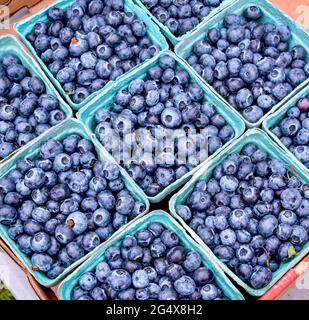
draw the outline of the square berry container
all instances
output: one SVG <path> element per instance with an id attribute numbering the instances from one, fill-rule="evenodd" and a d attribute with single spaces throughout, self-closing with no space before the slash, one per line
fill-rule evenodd
<path id="1" fill-rule="evenodd" d="M 296 105 L 299 100 L 309 95 L 309 86 L 308 86 L 294 96 L 283 106 L 275 112 L 271 112 L 262 124 L 263 128 L 267 133 L 284 151 L 285 152 L 291 156 L 296 164 L 305 172 L 309 175 L 309 168 L 308 168 L 293 155 L 293 154 L 280 140 L 271 130 L 272 128 L 278 124 L 285 118 L 287 113 L 290 109 Z"/>
<path id="2" fill-rule="evenodd" d="M 224 161 L 229 154 L 236 152 L 240 152 L 243 147 L 249 143 L 253 143 L 259 148 L 267 153 L 270 159 L 278 159 L 284 162 L 287 168 L 300 178 L 301 181 L 305 184 L 309 184 L 309 176 L 296 164 L 291 156 L 287 154 L 272 141 L 262 129 L 254 128 L 249 130 L 237 140 L 235 141 L 214 159 L 200 169 L 182 189 L 172 197 L 169 203 L 169 209 L 172 214 L 188 232 L 190 232 L 196 241 L 203 246 L 204 250 L 213 258 L 226 274 L 227 274 L 239 285 L 245 289 L 251 296 L 261 296 L 267 292 L 284 274 L 306 256 L 309 252 L 309 241 L 304 245 L 302 250 L 298 255 L 286 262 L 282 263 L 277 271 L 273 272 L 273 276 L 271 282 L 263 288 L 259 289 L 255 289 L 251 287 L 243 281 L 224 263 L 219 260 L 212 251 L 203 241 L 185 222 L 176 212 L 176 208 L 178 205 L 185 204 L 187 199 L 191 194 L 197 182 L 202 180 L 208 182 L 212 175 L 214 168 Z"/>
<path id="3" fill-rule="evenodd" d="M 139 78 L 145 78 L 148 70 L 157 64 L 161 56 L 168 55 L 174 58 L 178 66 L 189 73 L 191 80 L 202 87 L 207 100 L 213 104 L 217 112 L 223 116 L 228 124 L 232 126 L 234 130 L 234 137 L 212 155 L 208 157 L 205 161 L 179 179 L 175 181 L 155 196 L 151 197 L 147 196 L 141 188 L 137 186 L 144 195 L 148 198 L 151 203 L 157 203 L 161 201 L 176 189 L 180 187 L 191 178 L 194 173 L 207 162 L 212 159 L 222 150 L 234 140 L 238 138 L 245 130 L 245 124 L 241 118 L 215 95 L 199 79 L 183 61 L 170 51 L 169 51 L 159 53 L 155 60 L 146 62 L 145 65 L 129 74 L 123 79 L 116 82 L 113 88 L 104 90 L 97 98 L 85 106 L 77 113 L 77 117 L 87 128 L 96 142 L 104 148 L 103 146 L 94 134 L 95 128 L 95 123 L 94 118 L 97 111 L 102 108 L 110 109 L 115 99 L 115 95 L 121 90 L 127 87 L 132 80 Z M 131 177 L 133 183 L 137 184 Z"/>
<path id="4" fill-rule="evenodd" d="M 97 157 L 102 161 L 110 161 L 106 154 L 107 152 L 98 147 L 97 143 L 88 135 L 83 125 L 78 120 L 72 119 L 68 119 L 56 128 L 52 129 L 46 134 L 26 149 L 20 151 L 4 164 L 0 166 L 0 178 L 5 177 L 9 172 L 15 168 L 17 159 L 25 158 L 36 159 L 39 154 L 40 147 L 42 143 L 50 139 L 62 140 L 69 135 L 73 134 L 77 134 L 87 139 L 91 140 L 94 145 Z M 33 271 L 31 267 L 31 259 L 19 249 L 18 244 L 8 236 L 8 227 L 4 225 L 0 224 L 0 237 L 9 247 L 27 269 L 40 284 L 47 287 L 51 287 L 57 284 L 67 275 L 80 264 L 87 259 L 105 243 L 103 242 L 91 252 L 87 254 L 82 258 L 71 265 L 59 276 L 55 279 L 50 279 L 43 273 L 39 271 Z M 130 192 L 135 199 L 141 201 L 145 206 L 145 211 L 140 216 L 144 215 L 149 209 L 149 203 L 147 199 L 131 182 L 127 173 L 120 167 L 120 174 L 125 186 Z M 134 222 L 137 217 L 119 229 L 109 238 L 111 239 Z"/>
<path id="5" fill-rule="evenodd" d="M 217 284 L 224 294 L 229 300 L 244 300 L 242 295 L 231 282 L 228 278 L 216 264 L 210 256 L 206 254 L 199 245 L 195 242 L 181 225 L 172 217 L 164 211 L 160 210 L 156 210 L 140 218 L 112 239 L 104 244 L 95 254 L 72 273 L 61 283 L 58 289 L 58 296 L 60 300 L 71 300 L 71 295 L 74 288 L 78 283 L 79 278 L 83 273 L 94 270 L 96 266 L 99 262 L 104 261 L 104 254 L 107 249 L 112 246 L 119 246 L 125 236 L 134 234 L 140 230 L 147 228 L 152 222 L 158 222 L 166 228 L 176 233 L 180 240 L 180 242 L 187 251 L 192 251 L 196 252 L 201 256 L 202 264 L 213 272 Z"/>
<path id="6" fill-rule="evenodd" d="M 198 29 L 201 24 L 206 22 L 225 8 L 233 4 L 235 0 L 224 0 L 218 7 L 213 10 L 205 17 L 203 19 L 197 26 L 183 35 L 179 36 L 175 36 L 169 29 L 169 28 L 159 21 L 150 11 L 143 3 L 141 0 L 134 0 L 135 3 L 139 6 L 143 8 L 154 22 L 160 27 L 160 29 L 164 35 L 168 38 L 173 45 L 175 45 L 181 41 L 182 41 L 187 38 L 190 37 L 193 32 Z"/>
<path id="7" fill-rule="evenodd" d="M 235 1 L 233 5 L 226 7 L 219 13 L 215 16 L 201 24 L 198 29 L 185 39 L 175 46 L 175 50 L 176 54 L 186 61 L 191 53 L 196 42 L 203 39 L 208 30 L 215 27 L 222 27 L 224 18 L 227 14 L 237 14 L 241 15 L 243 13 L 244 9 L 250 6 L 256 6 L 262 9 L 263 16 L 258 20 L 263 23 L 272 23 L 276 25 L 280 25 L 282 24 L 287 25 L 290 29 L 292 37 L 289 41 L 289 47 L 291 48 L 298 44 L 304 46 L 306 53 L 306 62 L 309 63 L 309 35 L 305 29 L 279 10 L 279 9 L 266 0 L 238 0 L 240 1 Z M 220 95 L 216 91 L 213 87 L 209 84 L 199 75 L 197 76 L 217 95 L 227 104 L 234 109 L 235 112 L 239 114 L 246 124 L 247 128 L 260 127 L 263 121 L 265 120 L 269 113 L 265 114 L 259 121 L 252 123 L 248 121 Z M 309 83 L 309 79 L 307 79 L 276 105 L 268 112 L 273 112 L 289 101 L 293 96 Z"/>
<path id="8" fill-rule="evenodd" d="M 23 65 L 28 71 L 32 76 L 36 76 L 41 79 L 42 79 L 45 84 L 46 88 L 46 93 L 50 94 L 54 96 L 58 99 L 59 103 L 59 107 L 61 111 L 65 114 L 66 118 L 72 118 L 72 113 L 71 108 L 67 105 L 48 79 L 44 73 L 41 70 L 39 66 L 33 58 L 28 54 L 25 51 L 21 45 L 15 37 L 11 35 L 0 36 L 0 58 L 8 54 L 12 54 L 18 57 Z M 49 129 L 47 131 L 30 141 L 27 145 L 15 150 L 8 156 L 4 159 L 0 161 L 0 165 L 9 159 L 20 150 L 22 150 L 33 143 L 38 139 L 48 133 Z M 60 125 L 54 126 L 56 127 Z"/>
<path id="9" fill-rule="evenodd" d="M 58 0 L 35 14 L 15 24 L 14 28 L 18 36 L 24 44 L 29 50 L 38 62 L 43 70 L 61 94 L 66 100 L 73 110 L 78 110 L 88 102 L 94 98 L 97 94 L 103 90 L 114 86 L 114 81 L 109 81 L 106 86 L 98 91 L 93 93 L 80 103 L 74 103 L 68 94 L 66 94 L 62 86 L 49 70 L 47 66 L 37 54 L 34 48 L 26 38 L 26 37 L 33 29 L 36 23 L 40 21 L 48 22 L 47 13 L 48 9 L 53 7 L 66 8 L 75 3 L 75 0 Z M 168 49 L 168 45 L 160 30 L 156 24 L 152 22 L 143 9 L 134 4 L 132 0 L 124 0 L 124 11 L 129 12 L 134 12 L 139 19 L 145 23 L 147 31 L 147 35 L 154 45 L 155 43 L 162 51 Z M 138 68 L 143 64 L 139 64 L 130 70 L 129 73 Z"/>

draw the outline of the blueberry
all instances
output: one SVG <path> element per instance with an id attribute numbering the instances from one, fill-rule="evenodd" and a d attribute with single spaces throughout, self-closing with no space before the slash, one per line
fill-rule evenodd
<path id="1" fill-rule="evenodd" d="M 22 234 L 17 238 L 17 244 L 18 244 L 21 251 L 26 254 L 31 254 L 32 252 L 31 245 L 31 241 L 32 237 L 30 235 Z"/>
<path id="2" fill-rule="evenodd" d="M 12 206 L 6 205 L 2 205 L 2 206 L 0 209 L 0 222 L 5 225 L 9 225 L 15 221 L 17 216 L 17 212 L 16 211 Z"/>
<path id="3" fill-rule="evenodd" d="M 134 287 L 134 288 L 139 289 L 143 289 L 147 287 L 149 283 L 149 279 L 146 271 L 142 270 L 138 270 L 134 272 L 132 276 L 132 283 Z"/>
<path id="4" fill-rule="evenodd" d="M 222 261 L 224 262 L 228 262 L 230 260 L 234 257 L 234 251 L 231 247 L 220 245 L 218 246 L 216 246 L 214 250 L 214 254 Z"/>
<path id="5" fill-rule="evenodd" d="M 108 277 L 108 279 L 107 280 L 111 288 L 115 290 L 121 290 L 121 291 L 125 290 L 129 288 L 132 282 L 132 280 L 130 274 L 126 271 L 122 269 L 117 269 L 119 270 L 113 270 Z"/>
<path id="6" fill-rule="evenodd" d="M 67 225 L 63 224 L 58 226 L 57 227 L 55 231 L 55 236 L 58 241 L 63 244 L 66 244 L 72 241 L 74 237 L 74 234 L 71 228 Z"/>
<path id="7" fill-rule="evenodd" d="M 79 284 L 80 288 L 86 291 L 89 291 L 95 288 L 97 284 L 97 280 L 94 274 L 89 272 L 87 272 L 82 275 L 79 280 Z"/>
<path id="8" fill-rule="evenodd" d="M 296 213 L 297 213 L 299 217 L 306 217 L 308 216 L 309 200 L 307 199 L 303 199 L 299 207 L 296 211 Z"/>
<path id="9" fill-rule="evenodd" d="M 232 246 L 235 244 L 236 240 L 236 236 L 235 232 L 231 229 L 224 229 L 226 230 L 221 231 L 220 235 L 220 239 L 223 245 Z"/>
<path id="10" fill-rule="evenodd" d="M 57 99 L 53 96 L 48 94 L 43 94 L 39 97 L 38 102 L 38 104 L 45 109 L 49 111 L 54 110 L 58 107 L 59 103 Z"/>
<path id="11" fill-rule="evenodd" d="M 291 226 L 285 223 L 280 223 L 277 228 L 276 231 L 276 236 L 282 241 L 288 240 L 290 238 L 292 231 L 292 230 Z"/>
<path id="12" fill-rule="evenodd" d="M 176 280 L 174 284 L 175 289 L 180 295 L 185 296 L 189 296 L 194 292 L 196 287 L 195 283 L 193 279 L 187 276 L 182 276 L 182 277 Z"/>
<path id="13" fill-rule="evenodd" d="M 32 212 L 32 218 L 40 223 L 45 223 L 50 220 L 51 216 L 51 213 L 46 209 L 42 207 L 36 207 Z"/>
<path id="14" fill-rule="evenodd" d="M 53 261 L 51 257 L 45 254 L 35 253 L 31 258 L 32 269 L 35 271 L 39 271 L 46 272 L 50 270 L 52 266 L 52 263 Z"/>
<path id="15" fill-rule="evenodd" d="M 183 221 L 189 221 L 191 219 L 192 215 L 192 214 L 189 207 L 187 206 L 182 205 L 178 205 L 176 209 L 177 210 L 177 214 L 183 219 L 185 220 Z"/>
<path id="16" fill-rule="evenodd" d="M 291 243 L 294 245 L 301 245 L 305 244 L 308 240 L 308 235 L 306 230 L 304 227 L 296 225 L 295 224 L 292 228 L 292 232 L 290 238 Z"/>
<path id="17" fill-rule="evenodd" d="M 193 192 L 189 199 L 189 202 L 193 210 L 205 210 L 209 208 L 211 203 L 210 202 L 210 195 L 206 192 L 196 191 L 194 192 Z"/>
<path id="18" fill-rule="evenodd" d="M 185 253 L 183 249 L 184 248 L 180 246 L 176 246 L 176 247 L 171 248 L 167 253 L 166 257 L 168 262 L 171 263 L 182 263 L 185 259 Z"/>
<path id="19" fill-rule="evenodd" d="M 165 288 L 159 292 L 159 300 L 177 300 L 178 296 L 177 297 L 177 292 L 172 288 Z"/>
<path id="20" fill-rule="evenodd" d="M 267 239 L 266 238 L 265 246 L 266 250 L 271 254 L 275 254 L 277 251 L 281 243 L 279 239 L 275 236 L 272 236 Z"/>
<path id="21" fill-rule="evenodd" d="M 293 211 L 289 210 L 283 210 L 279 215 L 279 223 L 285 223 L 290 225 L 294 225 L 297 221 L 297 217 L 295 213 Z"/>
<path id="22" fill-rule="evenodd" d="M 238 180 L 235 177 L 227 175 L 222 177 L 221 177 L 220 181 L 220 185 L 221 189 L 227 192 L 234 192 L 237 188 L 239 184 Z"/>
<path id="23" fill-rule="evenodd" d="M 78 243 L 73 241 L 73 242 L 68 243 L 66 247 L 67 253 L 70 258 L 75 261 L 83 257 L 85 253 L 84 252 L 83 247 L 82 249 Z"/>
<path id="24" fill-rule="evenodd" d="M 201 288 L 201 295 L 203 300 L 215 300 L 218 296 L 218 288 L 213 284 L 207 284 Z"/>
<path id="25" fill-rule="evenodd" d="M 78 235 L 83 233 L 87 228 L 87 218 L 85 214 L 81 212 L 77 211 L 68 215 L 67 219 L 66 220 L 67 225 L 71 228 L 74 233 Z"/>
<path id="26" fill-rule="evenodd" d="M 153 257 L 158 258 L 163 256 L 166 250 L 166 246 L 163 242 L 159 241 L 155 241 L 157 242 L 153 242 L 150 247 L 150 250 Z"/>
<path id="27" fill-rule="evenodd" d="M 237 209 L 233 211 L 232 212 L 229 218 L 229 222 L 230 226 L 234 229 L 239 230 L 246 227 L 248 225 L 249 219 L 245 211 L 241 209 Z"/>
<path id="28" fill-rule="evenodd" d="M 287 78 L 290 84 L 294 87 L 296 87 L 306 80 L 306 76 L 303 70 L 299 68 L 292 68 L 288 73 Z"/>
<path id="29" fill-rule="evenodd" d="M 95 248 L 100 244 L 100 239 L 97 233 L 90 231 L 86 233 L 83 238 L 82 245 L 83 249 L 88 252 L 92 251 Z"/>
<path id="30" fill-rule="evenodd" d="M 272 215 L 265 215 L 260 221 L 258 226 L 258 230 L 261 235 L 267 238 L 273 234 L 278 224 L 278 220 Z"/>
<path id="31" fill-rule="evenodd" d="M 249 264 L 240 264 L 237 269 L 237 275 L 242 279 L 245 281 L 249 281 L 251 277 L 253 269 L 251 265 Z"/>
<path id="32" fill-rule="evenodd" d="M 160 287 L 163 289 L 165 288 L 163 287 L 172 287 L 172 281 L 175 281 L 185 275 L 185 271 L 184 270 L 180 264 L 171 263 L 168 267 L 166 271 L 166 276 L 168 277 L 162 277 L 159 282 Z"/>
<path id="33" fill-rule="evenodd" d="M 183 263 L 184 268 L 188 271 L 191 272 L 192 272 L 198 268 L 199 268 L 200 264 L 201 264 L 201 260 L 199 255 L 194 252 L 189 252 L 186 257 L 186 258 Z M 176 291 L 178 291 L 177 289 Z"/>
<path id="34" fill-rule="evenodd" d="M 280 196 L 281 200 L 281 203 L 284 208 L 288 210 L 294 210 L 298 208 L 300 206 L 302 199 L 300 192 L 297 189 L 293 188 L 288 188 L 283 191 Z"/>
<path id="35" fill-rule="evenodd" d="M 253 288 L 258 289 L 262 288 L 268 285 L 272 278 L 272 272 L 267 268 L 260 266 L 255 266 L 253 269 L 253 271 L 250 279 L 250 283 Z"/>
<path id="36" fill-rule="evenodd" d="M 23 228 L 23 224 L 21 220 L 16 220 L 16 222 L 10 226 L 9 231 L 8 229 L 8 234 L 11 239 L 16 240 L 18 236 L 22 235 L 24 231 Z"/>
<path id="37" fill-rule="evenodd" d="M 261 108 L 257 106 L 252 106 L 248 107 L 244 110 L 243 115 L 246 120 L 252 123 L 256 122 L 262 118 L 263 114 L 263 112 Z"/>
<path id="38" fill-rule="evenodd" d="M 244 263 L 250 263 L 252 260 L 254 256 L 254 252 L 251 248 L 250 246 L 246 245 L 242 245 L 237 249 L 236 254 L 237 259 L 238 257 L 239 262 Z"/>
<path id="39" fill-rule="evenodd" d="M 96 267 L 96 269 L 95 274 L 97 279 L 101 282 L 105 282 L 108 277 L 109 276 L 111 271 L 109 265 L 105 262 L 100 262 Z"/>
<path id="40" fill-rule="evenodd" d="M 168 107 L 170 108 L 165 108 L 161 114 L 161 118 L 162 124 L 166 127 L 170 129 L 173 129 L 179 126 L 180 126 L 182 120 L 180 111 L 177 109 L 173 107 Z"/>

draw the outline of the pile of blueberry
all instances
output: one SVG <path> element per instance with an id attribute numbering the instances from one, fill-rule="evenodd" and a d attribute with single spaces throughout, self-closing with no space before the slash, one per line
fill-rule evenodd
<path id="1" fill-rule="evenodd" d="M 6 54 L 0 60 L 0 160 L 4 159 L 15 150 L 23 146 L 36 137 L 65 119 L 65 115 L 59 108 L 59 101 L 53 96 L 46 93 L 45 85 L 41 79 L 30 74 L 28 70 L 24 67 L 18 57 L 14 55 Z"/>
<path id="2" fill-rule="evenodd" d="M 180 36 L 183 35 L 198 25 L 203 19 L 209 15 L 211 11 L 219 7 L 224 0 L 206 0 L 202 1 L 176 0 L 140 0 L 150 12 L 163 24 L 176 36 Z"/>
<path id="3" fill-rule="evenodd" d="M 115 97 L 115 101 L 110 110 L 100 108 L 95 115 L 96 126 L 95 131 L 97 137 L 107 150 L 112 153 L 120 164 L 124 166 L 132 177 L 149 196 L 154 196 L 198 165 L 221 147 L 234 136 L 234 130 L 225 120 L 223 116 L 217 113 L 213 105 L 205 100 L 203 89 L 196 83 L 190 80 L 189 74 L 177 65 L 175 59 L 168 55 L 160 57 L 158 65 L 150 68 L 145 79 L 139 78 L 132 81 L 127 88 L 118 92 Z M 116 134 L 119 139 L 114 138 Z"/>
<path id="4" fill-rule="evenodd" d="M 49 23 L 41 22 L 36 23 L 33 32 L 26 37 L 32 44 L 39 56 L 75 103 L 80 103 L 92 93 L 104 87 L 109 80 L 114 80 L 140 63 L 154 56 L 158 51 L 157 46 L 153 45 L 146 34 L 146 27 L 143 21 L 137 19 L 133 12 L 124 12 L 124 0 L 76 0 L 75 4 L 65 9 L 54 7 L 48 10 Z"/>
<path id="5" fill-rule="evenodd" d="M 289 44 L 291 33 L 289 27 L 285 25 L 276 26 L 271 23 L 263 24 L 258 21 L 262 16 L 262 10 L 255 6 L 250 6 L 244 12 L 243 16 L 233 14 L 225 15 L 223 27 L 209 29 L 205 37 L 194 45 L 192 55 L 188 58 L 188 62 L 205 81 L 213 86 L 215 90 L 243 115 L 246 120 L 252 123 L 256 122 L 274 106 L 309 77 L 309 65 L 306 61 L 306 52 L 303 46 L 297 45 L 290 49 Z"/>
<path id="6" fill-rule="evenodd" d="M 220 300 L 225 298 L 222 292 L 218 287 L 212 272 L 202 264 L 201 257 L 194 251 L 187 252 L 175 232 L 165 229 L 160 223 L 151 223 L 147 229 L 140 230 L 134 235 L 125 236 L 120 247 L 112 246 L 106 250 L 103 262 L 98 263 L 94 271 L 84 273 L 79 280 L 79 286 L 75 287 L 72 293 L 72 299 L 77 300 L 156 300 L 176 300 L 180 299 L 199 300 Z"/>
<path id="7" fill-rule="evenodd" d="M 306 97 L 298 101 L 297 105 L 293 107 L 289 110 L 285 116 L 278 125 L 272 128 L 271 130 L 280 140 L 294 155 L 294 156 L 308 168 L 309 168 L 309 96 Z"/>
<path id="8" fill-rule="evenodd" d="M 118 167 L 114 164 L 97 160 L 92 142 L 77 135 L 70 135 L 61 142 L 57 140 L 49 140 L 43 143 L 40 149 L 40 157 L 36 160 L 23 158 L 16 162 L 16 168 L 5 177 L 0 179 L 0 223 L 8 227 L 8 236 L 17 243 L 20 250 L 31 258 L 32 269 L 44 272 L 50 278 L 55 278 L 63 272 L 65 268 L 81 258 L 111 236 L 115 231 L 146 209 L 144 204 L 136 201 L 125 187 L 121 178 Z"/>
<path id="9" fill-rule="evenodd" d="M 309 224 L 309 185 L 302 184 L 298 178 L 289 172 L 283 162 L 275 159 L 270 160 L 265 152 L 252 144 L 247 144 L 240 153 L 232 153 L 220 164 L 215 168 L 209 181 L 199 181 L 196 185 L 193 192 L 188 198 L 185 205 L 179 205 L 176 209 L 179 216 L 184 219 L 221 261 L 225 263 L 244 281 L 254 288 L 259 289 L 264 287 L 272 280 L 272 275 L 280 266 L 281 262 L 285 262 L 302 250 L 303 246 L 308 242 Z"/>

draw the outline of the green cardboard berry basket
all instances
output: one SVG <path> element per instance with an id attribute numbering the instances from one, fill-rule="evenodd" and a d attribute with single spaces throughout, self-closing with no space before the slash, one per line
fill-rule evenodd
<path id="1" fill-rule="evenodd" d="M 41 67 L 58 90 L 68 103 L 74 110 L 78 110 L 97 95 L 103 88 L 96 92 L 91 94 L 81 103 L 74 103 L 68 94 L 66 94 L 62 86 L 52 74 L 46 65 L 37 54 L 34 48 L 26 38 L 29 33 L 32 32 L 35 25 L 38 21 L 48 22 L 47 13 L 48 9 L 52 7 L 66 8 L 75 3 L 75 0 L 58 0 L 45 8 L 26 19 L 19 22 L 14 25 L 14 28 L 18 36 L 39 63 Z M 147 30 L 147 35 L 153 43 L 160 47 L 161 51 L 168 49 L 168 45 L 159 28 L 151 20 L 143 9 L 134 4 L 132 0 L 124 0 L 124 10 L 127 12 L 134 12 L 138 18 L 144 22 Z M 109 81 L 107 85 L 104 88 L 113 88 L 115 81 Z M 143 64 L 139 64 L 130 70 L 129 73 L 140 67 Z M 123 77 L 122 75 L 119 79 Z"/>
<path id="2" fill-rule="evenodd" d="M 185 39 L 176 45 L 175 50 L 176 54 L 185 60 L 189 57 L 196 42 L 204 38 L 208 30 L 215 27 L 222 27 L 224 18 L 227 14 L 242 14 L 245 9 L 250 6 L 253 5 L 260 7 L 263 13 L 262 19 L 258 20 L 264 23 L 272 23 L 276 25 L 284 24 L 289 26 L 292 36 L 289 42 L 290 48 L 298 44 L 303 45 L 307 52 L 306 61 L 309 62 L 309 35 L 305 29 L 279 10 L 279 9 L 266 0 L 239 0 L 232 5 L 224 8 L 222 11 L 215 16 L 201 24 L 190 37 Z M 276 105 L 272 108 L 270 112 L 273 112 L 289 101 L 296 93 L 309 83 L 309 79 L 307 79 Z M 250 123 L 234 108 L 235 111 L 242 117 L 248 128 L 259 127 L 266 118 L 269 113 L 265 114 L 260 120 L 255 123 Z M 229 103 L 214 90 L 212 86 L 205 81 L 200 75 L 197 76 L 217 95 L 227 104 L 232 107 Z"/>
<path id="3" fill-rule="evenodd" d="M 202 87 L 207 100 L 213 103 L 219 114 L 223 115 L 226 120 L 233 128 L 235 132 L 234 137 L 216 152 L 205 160 L 205 161 L 182 177 L 171 184 L 154 197 L 147 197 L 151 203 L 157 203 L 161 201 L 172 192 L 181 186 L 191 178 L 194 172 L 196 172 L 205 162 L 213 158 L 223 149 L 243 133 L 245 129 L 245 125 L 239 116 L 212 93 L 184 63 L 175 54 L 170 51 L 165 52 L 162 52 L 157 56 L 155 60 L 149 61 L 142 67 L 129 74 L 121 80 L 117 81 L 114 87 L 104 91 L 95 99 L 80 110 L 77 114 L 78 119 L 86 126 L 89 132 L 93 135 L 93 139 L 104 148 L 97 138 L 94 133 L 95 125 L 94 116 L 97 111 L 102 108 L 110 109 L 114 101 L 116 93 L 122 89 L 127 87 L 132 80 L 139 78 L 145 78 L 148 70 L 152 67 L 158 64 L 160 57 L 167 54 L 175 59 L 178 65 L 189 73 L 191 79 Z M 137 186 L 144 195 L 146 195 L 139 186 Z M 137 183 L 133 180 L 132 178 L 132 183 Z"/>
<path id="4" fill-rule="evenodd" d="M 67 119 L 72 117 L 72 112 L 69 106 L 64 102 L 62 98 L 54 88 L 51 83 L 40 69 L 38 65 L 31 56 L 27 54 L 14 36 L 10 35 L 0 36 L 0 58 L 8 54 L 12 54 L 18 57 L 24 66 L 32 76 L 36 76 L 41 79 L 42 79 L 46 87 L 46 93 L 50 94 L 54 96 L 58 99 L 59 103 L 59 107 L 64 113 Z M 18 151 L 23 149 L 44 135 L 48 133 L 49 129 L 46 132 L 35 138 L 26 145 L 12 152 L 9 156 L 2 160 L 0 160 L 0 164 L 1 164 L 11 158 Z"/>
<path id="5" fill-rule="evenodd" d="M 172 214 L 188 232 L 191 232 L 195 240 L 202 245 L 207 254 L 213 258 L 226 274 L 227 274 L 239 285 L 245 289 L 251 296 L 261 296 L 266 292 L 291 268 L 309 253 L 309 242 L 306 243 L 300 253 L 289 261 L 281 263 L 280 267 L 273 275 L 272 281 L 265 287 L 260 289 L 255 289 L 251 287 L 243 281 L 225 264 L 216 257 L 213 252 L 191 228 L 185 223 L 183 219 L 178 216 L 176 209 L 177 205 L 185 204 L 187 199 L 193 191 L 194 188 L 197 182 L 203 180 L 207 182 L 211 177 L 214 169 L 230 154 L 236 152 L 240 152 L 243 147 L 249 143 L 253 143 L 259 148 L 265 151 L 271 159 L 279 159 L 285 163 L 288 170 L 298 176 L 303 183 L 309 183 L 309 176 L 294 162 L 293 158 L 288 155 L 281 149 L 260 129 L 255 128 L 247 131 L 244 135 L 234 142 L 214 159 L 201 168 L 185 186 L 177 193 L 172 197 L 169 203 L 169 209 Z"/>
<path id="6" fill-rule="evenodd" d="M 15 168 L 17 159 L 25 158 L 36 159 L 39 154 L 39 149 L 42 143 L 50 139 L 55 139 L 62 140 L 70 134 L 77 134 L 87 139 L 91 139 L 82 124 L 80 124 L 78 120 L 72 119 L 68 119 L 59 126 L 50 130 L 47 134 L 42 137 L 26 149 L 20 151 L 4 164 L 0 166 L 0 178 L 5 177 L 9 172 Z M 40 284 L 47 287 L 51 287 L 57 284 L 67 275 L 90 256 L 101 248 L 104 242 L 101 244 L 91 252 L 65 269 L 65 271 L 55 279 L 48 278 L 45 273 L 38 271 L 33 271 L 31 268 L 31 259 L 25 254 L 21 252 L 16 242 L 11 239 L 8 235 L 8 227 L 0 223 L 0 236 L 7 244 L 17 257 Z M 120 169 L 121 177 L 126 187 L 134 198 L 144 203 L 145 205 L 145 211 L 140 216 L 144 215 L 149 209 L 149 203 L 146 197 L 133 185 L 131 183 L 128 178 L 128 174 L 121 168 Z M 106 152 L 97 146 L 96 142 L 92 141 L 94 145 L 98 159 L 102 161 L 109 161 L 106 156 Z M 110 239 L 114 237 L 136 220 L 138 217 L 135 218 L 126 225 L 122 227 L 113 234 Z"/>
<path id="7" fill-rule="evenodd" d="M 278 137 L 271 131 L 272 128 L 277 125 L 285 118 L 287 113 L 292 107 L 296 106 L 297 102 L 301 99 L 309 95 L 309 85 L 306 87 L 301 91 L 297 94 L 283 106 L 278 110 L 272 113 L 264 120 L 263 124 L 263 128 L 278 145 L 287 153 L 292 156 L 294 160 L 297 165 L 305 172 L 309 175 L 309 168 L 305 168 L 307 167 L 295 157 L 291 151 L 289 151 L 287 147 L 285 147 Z"/>
<path id="8" fill-rule="evenodd" d="M 169 29 L 169 28 L 159 21 L 142 2 L 141 0 L 134 0 L 135 3 L 139 6 L 143 8 L 154 22 L 160 27 L 160 29 L 164 35 L 168 38 L 173 45 L 175 45 L 181 41 L 182 41 L 187 38 L 190 37 L 193 32 L 198 29 L 198 28 L 202 23 L 206 22 L 211 18 L 220 12 L 225 8 L 231 5 L 236 1 L 234 0 L 225 0 L 216 8 L 210 12 L 208 16 L 204 17 L 202 21 L 194 28 L 188 32 L 181 36 L 175 36 Z"/>
<path id="9" fill-rule="evenodd" d="M 192 251 L 196 252 L 201 256 L 202 264 L 211 270 L 215 277 L 218 286 L 229 300 L 242 300 L 244 299 L 240 292 L 237 290 L 231 282 L 217 266 L 214 262 L 188 234 L 177 222 L 175 219 L 165 212 L 161 210 L 156 210 L 142 217 L 129 226 L 119 234 L 100 248 L 101 249 L 72 273 L 61 283 L 58 289 L 58 296 L 60 300 L 71 300 L 71 293 L 78 283 L 80 276 L 86 272 L 93 271 L 98 263 L 104 260 L 104 254 L 107 249 L 112 246 L 120 246 L 122 241 L 125 236 L 134 234 L 140 230 L 147 228 L 152 222 L 158 222 L 168 229 L 176 233 L 180 239 L 180 242 L 187 251 Z"/>

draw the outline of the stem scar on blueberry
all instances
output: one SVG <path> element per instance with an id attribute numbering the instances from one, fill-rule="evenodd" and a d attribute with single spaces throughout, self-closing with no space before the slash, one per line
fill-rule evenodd
<path id="1" fill-rule="evenodd" d="M 41 270 L 40 269 L 39 266 L 32 266 L 32 270 L 37 271 Z"/>
<path id="2" fill-rule="evenodd" d="M 77 38 L 75 37 L 73 37 L 71 41 L 72 46 L 73 45 L 79 42 Z"/>
<path id="3" fill-rule="evenodd" d="M 73 220 L 71 219 L 70 218 L 67 222 L 67 225 L 72 228 L 73 228 L 75 224 Z"/>

